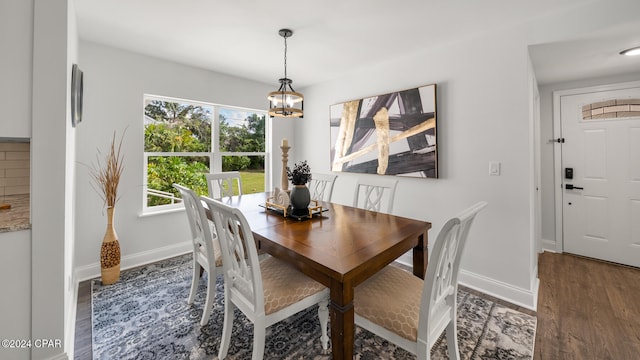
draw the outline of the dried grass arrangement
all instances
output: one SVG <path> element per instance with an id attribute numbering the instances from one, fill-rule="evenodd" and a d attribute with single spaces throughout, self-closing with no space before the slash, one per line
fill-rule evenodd
<path id="1" fill-rule="evenodd" d="M 100 255 L 101 275 L 103 285 L 113 284 L 119 280 L 120 272 L 120 264 L 121 256 L 118 238 L 113 222 L 114 216 L 114 206 L 119 199 L 118 192 L 118 187 L 124 168 L 123 163 L 124 157 L 122 153 L 122 144 L 126 130 L 125 130 L 116 146 L 116 133 L 114 132 L 109 151 L 101 160 L 102 155 L 99 149 L 96 158 L 96 163 L 92 164 L 89 170 L 92 180 L 92 186 L 101 197 L 107 207 L 107 228 L 102 242 Z"/>
<path id="2" fill-rule="evenodd" d="M 118 188 L 121 176 L 123 172 L 124 168 L 123 164 L 124 156 L 121 151 L 123 140 L 126 130 L 125 129 L 116 148 L 116 133 L 114 132 L 109 152 L 105 155 L 103 160 L 101 160 L 101 153 L 99 149 L 96 158 L 96 163 L 92 164 L 89 171 L 92 179 L 92 186 L 101 197 L 108 209 L 114 207 L 119 198 L 118 193 Z"/>

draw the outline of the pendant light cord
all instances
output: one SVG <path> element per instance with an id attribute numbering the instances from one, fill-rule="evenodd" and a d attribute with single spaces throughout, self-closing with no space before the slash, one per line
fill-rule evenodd
<path id="1" fill-rule="evenodd" d="M 284 78 L 287 78 L 287 37 L 285 34 L 284 39 L 284 74 Z"/>

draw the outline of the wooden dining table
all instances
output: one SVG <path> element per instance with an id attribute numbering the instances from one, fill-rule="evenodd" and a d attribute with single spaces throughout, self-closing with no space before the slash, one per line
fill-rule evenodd
<path id="1" fill-rule="evenodd" d="M 352 359 L 354 348 L 354 288 L 409 250 L 413 250 L 413 274 L 424 279 L 428 258 L 428 232 L 432 223 L 403 217 L 375 212 L 329 202 L 319 202 L 324 210 L 310 218 L 300 220 L 288 217 L 264 207 L 270 193 L 258 193 L 224 198 L 223 202 L 241 210 L 249 223 L 259 250 L 285 261 L 330 289 L 331 348 L 333 359 Z"/>

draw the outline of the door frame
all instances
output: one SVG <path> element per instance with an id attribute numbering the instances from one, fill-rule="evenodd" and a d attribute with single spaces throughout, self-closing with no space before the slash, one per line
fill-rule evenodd
<path id="1" fill-rule="evenodd" d="M 640 87 L 640 81 L 627 82 L 592 86 L 572 89 L 553 91 L 553 127 L 554 139 L 562 138 L 561 100 L 561 97 L 575 95 L 605 91 L 622 90 L 632 88 Z M 556 253 L 564 253 L 563 220 L 562 161 L 562 143 L 554 142 L 554 177 L 555 219 L 555 233 Z"/>
<path id="2" fill-rule="evenodd" d="M 531 117 L 533 117 L 533 174 L 534 178 L 533 209 L 534 239 L 535 240 L 533 250 L 534 253 L 543 253 L 542 238 L 542 192 L 541 157 L 541 130 L 540 107 L 540 95 L 538 87 L 536 83 L 533 89 L 533 104 Z M 536 265 L 537 263 L 537 255 L 536 257 Z"/>

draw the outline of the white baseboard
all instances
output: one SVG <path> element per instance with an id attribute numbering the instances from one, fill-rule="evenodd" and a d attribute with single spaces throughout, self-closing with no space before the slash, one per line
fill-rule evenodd
<path id="1" fill-rule="evenodd" d="M 532 290 L 527 290 L 480 275 L 461 269 L 459 275 L 459 283 L 465 286 L 506 301 L 515 305 L 521 306 L 535 311 L 537 307 L 537 300 L 539 284 L 539 279 L 536 275 L 531 284 Z M 413 266 L 412 252 L 410 252 L 403 255 L 395 261 L 410 268 Z"/>
<path id="2" fill-rule="evenodd" d="M 56 355 L 47 359 L 48 360 L 69 360 L 69 356 L 66 352 L 62 352 L 64 353 L 58 354 Z"/>
<path id="3" fill-rule="evenodd" d="M 123 270 L 139 266 L 191 252 L 193 248 L 191 242 L 189 241 L 177 244 L 133 254 L 122 257 L 121 262 L 121 270 Z M 100 276 L 100 266 L 99 262 L 87 265 L 78 267 L 74 270 L 75 279 L 77 283 L 87 280 L 95 278 Z"/>
<path id="4" fill-rule="evenodd" d="M 552 252 L 556 252 L 557 248 L 556 245 L 556 241 L 547 239 L 542 239 L 542 250 L 545 251 Z"/>
<path id="5" fill-rule="evenodd" d="M 539 284 L 539 280 L 536 276 L 531 285 L 532 289 L 528 290 L 505 283 L 465 270 L 461 269 L 459 275 L 459 283 L 467 287 L 474 289 L 516 305 L 536 311 L 537 307 L 537 300 Z"/>
<path id="6" fill-rule="evenodd" d="M 413 267 L 413 252 L 411 251 L 409 251 L 397 259 L 395 261 L 401 264 L 409 267 Z"/>
<path id="7" fill-rule="evenodd" d="M 517 287 L 477 274 L 461 269 L 459 276 L 459 283 L 463 285 L 509 302 L 535 311 L 537 307 L 537 300 L 539 281 L 537 277 L 532 281 L 532 289 L 529 290 Z M 126 269 L 154 262 L 187 253 L 192 251 L 191 241 L 182 243 L 130 255 L 123 257 L 121 263 L 121 269 Z M 76 283 L 86 280 L 95 278 L 100 276 L 100 267 L 99 262 L 74 269 L 75 275 Z M 413 262 L 412 253 L 408 252 L 395 261 L 407 266 L 412 267 Z"/>

